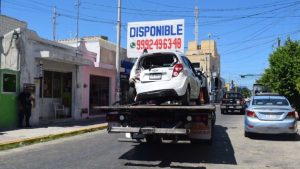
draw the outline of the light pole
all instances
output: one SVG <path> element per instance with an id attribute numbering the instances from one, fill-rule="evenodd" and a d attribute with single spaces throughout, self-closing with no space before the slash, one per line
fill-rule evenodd
<path id="1" fill-rule="evenodd" d="M 117 28 L 117 38 L 116 55 L 116 102 L 119 102 L 120 100 L 120 44 L 121 30 L 120 32 L 121 28 L 121 0 L 118 0 L 118 11 Z"/>

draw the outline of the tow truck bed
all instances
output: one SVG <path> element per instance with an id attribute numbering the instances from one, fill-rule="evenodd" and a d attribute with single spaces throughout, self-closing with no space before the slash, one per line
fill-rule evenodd
<path id="1" fill-rule="evenodd" d="M 166 139 L 175 139 L 206 140 L 212 140 L 213 134 L 212 134 L 215 121 L 215 109 L 216 109 L 214 105 L 193 106 L 167 105 L 162 105 L 158 106 L 154 105 L 120 105 L 116 106 L 106 106 L 94 107 L 94 108 L 107 113 L 106 119 L 108 123 L 108 133 L 130 133 L 131 138 L 135 139 L 146 138 L 146 140 L 155 137 Z"/>

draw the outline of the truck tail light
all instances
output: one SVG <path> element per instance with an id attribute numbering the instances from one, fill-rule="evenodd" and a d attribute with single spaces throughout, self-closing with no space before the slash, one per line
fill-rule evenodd
<path id="1" fill-rule="evenodd" d="M 183 66 L 180 62 L 178 65 L 177 63 L 174 67 L 172 77 L 177 77 L 179 74 L 183 69 Z"/>
<path id="2" fill-rule="evenodd" d="M 289 112 L 286 117 L 287 118 L 296 118 L 296 116 L 295 111 L 291 111 L 293 112 Z"/>
<path id="3" fill-rule="evenodd" d="M 136 80 L 140 80 L 140 76 L 141 70 L 140 69 L 136 69 L 135 74 L 135 78 Z"/>
<path id="4" fill-rule="evenodd" d="M 240 101 L 240 105 L 243 105 L 245 103 L 244 99 L 241 99 Z"/>
<path id="5" fill-rule="evenodd" d="M 255 113 L 255 112 L 247 110 L 246 113 L 247 116 L 250 117 L 256 118 L 257 117 Z"/>

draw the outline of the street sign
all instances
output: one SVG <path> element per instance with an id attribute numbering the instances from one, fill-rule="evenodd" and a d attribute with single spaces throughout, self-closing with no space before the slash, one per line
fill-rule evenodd
<path id="1" fill-rule="evenodd" d="M 147 49 L 148 53 L 158 52 L 173 51 L 177 51 L 184 52 L 184 19 L 180 19 L 176 20 L 164 20 L 160 21 L 138 22 L 128 22 L 127 39 L 127 56 L 130 58 L 138 58 L 142 54 L 145 49 Z"/>

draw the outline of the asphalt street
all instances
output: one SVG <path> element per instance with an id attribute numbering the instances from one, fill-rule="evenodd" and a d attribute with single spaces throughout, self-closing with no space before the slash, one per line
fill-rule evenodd
<path id="1" fill-rule="evenodd" d="M 217 120 L 214 134 L 215 138 L 212 145 L 193 145 L 185 142 L 176 144 L 172 143 L 165 143 L 154 145 L 149 145 L 141 143 L 123 142 L 117 142 L 118 138 L 122 138 L 124 134 L 109 134 L 104 130 L 100 131 L 33 145 L 5 151 L 0 152 L 0 168 L 3 169 L 99 169 L 149 168 L 198 168 L 202 169 L 209 168 L 256 168 L 299 168 L 300 164 L 300 136 L 298 135 L 296 140 L 290 140 L 284 136 L 275 136 L 259 135 L 252 139 L 245 138 L 243 134 L 243 115 L 221 115 L 218 107 L 217 110 Z"/>

